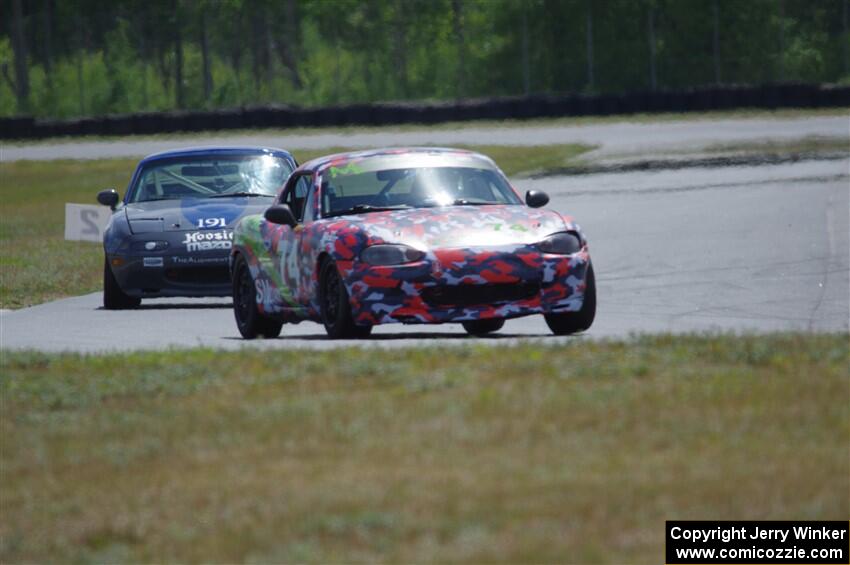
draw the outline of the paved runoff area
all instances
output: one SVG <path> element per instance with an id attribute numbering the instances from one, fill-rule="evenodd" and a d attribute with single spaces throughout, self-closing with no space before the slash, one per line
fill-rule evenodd
<path id="1" fill-rule="evenodd" d="M 163 299 L 144 301 L 140 309 L 131 311 L 104 311 L 99 292 L 20 310 L 0 312 L 0 341 L 4 350 L 28 349 L 89 352 L 204 346 L 210 347 L 327 348 L 351 345 L 386 347 L 482 343 L 500 345 L 522 339 L 538 339 L 545 343 L 575 342 L 584 339 L 628 336 L 634 333 L 716 331 L 738 332 L 801 331 L 825 332 L 848 331 L 848 297 L 850 293 L 849 160 L 830 159 L 771 165 L 583 175 L 514 181 L 519 190 L 543 189 L 552 196 L 549 207 L 574 216 L 588 236 L 598 281 L 598 314 L 594 326 L 582 336 L 552 337 L 541 316 L 510 320 L 494 338 L 470 338 L 459 325 L 417 326 L 390 325 L 377 327 L 370 340 L 330 342 L 319 324 L 286 325 L 279 339 L 249 342 L 239 339 L 229 299 Z"/>
<path id="2" fill-rule="evenodd" d="M 794 118 L 714 119 L 650 122 L 605 122 L 582 125 L 541 125 L 481 126 L 471 122 L 455 129 L 431 128 L 396 131 L 392 129 L 338 132 L 328 127 L 328 133 L 282 133 L 278 132 L 236 133 L 217 132 L 190 137 L 111 140 L 86 140 L 74 139 L 17 145 L 5 144 L 0 150 L 0 161 L 67 159 L 97 159 L 141 156 L 165 150 L 203 145 L 259 145 L 283 148 L 289 150 L 340 147 L 362 147 L 481 144 L 504 145 L 537 145 L 575 143 L 600 146 L 591 157 L 598 158 L 651 153 L 664 154 L 670 152 L 697 151 L 710 147 L 770 142 L 780 143 L 809 138 L 847 139 L 850 134 L 850 118 L 846 115 Z"/>

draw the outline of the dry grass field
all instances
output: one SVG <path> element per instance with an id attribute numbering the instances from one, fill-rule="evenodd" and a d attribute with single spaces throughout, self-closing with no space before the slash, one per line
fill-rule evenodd
<path id="1" fill-rule="evenodd" d="M 824 336 L 656 336 L 617 342 L 577 340 L 567 345 L 390 350 L 348 349 L 329 351 L 224 352 L 193 350 L 102 356 L 5 353 L 0 368 L 0 471 L 0 560 L 4 562 L 284 562 L 662 562 L 665 519 L 847 519 L 850 484 L 850 393 L 848 335 Z"/>

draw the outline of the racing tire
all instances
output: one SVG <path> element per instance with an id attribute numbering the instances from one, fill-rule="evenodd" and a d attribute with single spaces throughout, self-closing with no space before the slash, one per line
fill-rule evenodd
<path id="1" fill-rule="evenodd" d="M 104 266 L 103 289 L 103 307 L 107 310 L 118 310 L 139 308 L 142 299 L 127 295 L 120 287 L 109 265 L 108 260 L 105 259 Z"/>
<path id="2" fill-rule="evenodd" d="M 592 265 L 588 265 L 588 271 L 586 277 L 586 285 L 583 303 L 581 309 L 575 312 L 569 312 L 544 315 L 545 321 L 552 332 L 556 335 L 567 335 L 572 334 L 589 329 L 594 321 L 596 310 L 596 293 L 595 276 Z"/>
<path id="3" fill-rule="evenodd" d="M 283 322 L 265 316 L 258 311 L 256 300 L 256 288 L 246 261 L 241 256 L 237 256 L 234 267 L 232 284 L 234 315 L 238 329 L 243 338 L 247 339 L 264 338 L 277 338 L 281 332 Z"/>
<path id="4" fill-rule="evenodd" d="M 334 261 L 327 259 L 322 264 L 320 275 L 320 293 L 321 315 L 322 321 L 328 335 L 331 339 L 360 338 L 368 337 L 371 333 L 372 325 L 360 326 L 355 324 L 352 317 L 349 297 L 344 284 Z"/>
<path id="5" fill-rule="evenodd" d="M 503 319 L 484 319 L 478 320 L 466 321 L 462 323 L 463 327 L 468 334 L 475 336 L 481 336 L 495 332 L 499 330 L 504 326 L 505 320 Z"/>

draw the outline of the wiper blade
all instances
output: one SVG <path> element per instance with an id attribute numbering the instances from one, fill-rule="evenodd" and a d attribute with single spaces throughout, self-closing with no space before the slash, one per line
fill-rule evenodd
<path id="1" fill-rule="evenodd" d="M 130 203 L 133 204 L 137 204 L 141 203 L 157 201 L 174 200 L 179 200 L 179 198 L 171 197 L 160 197 L 156 198 L 149 198 Z"/>
<path id="2" fill-rule="evenodd" d="M 238 197 L 273 197 L 273 195 L 269 194 L 251 192 L 243 191 L 238 192 L 216 194 L 207 198 L 215 198 Z"/>
<path id="3" fill-rule="evenodd" d="M 325 217 L 329 217 L 369 212 L 388 211 L 395 210 L 410 209 L 411 207 L 407 205 L 381 206 L 376 206 L 365 204 L 359 204 L 350 208 L 331 212 L 325 215 Z"/>

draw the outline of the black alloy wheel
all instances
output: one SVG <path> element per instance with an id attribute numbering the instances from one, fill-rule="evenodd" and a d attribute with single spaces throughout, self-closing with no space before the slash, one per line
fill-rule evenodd
<path id="1" fill-rule="evenodd" d="M 280 335 L 283 322 L 263 315 L 258 310 L 256 302 L 256 289 L 247 264 L 243 256 L 237 256 L 234 267 L 232 287 L 234 314 L 239 332 L 245 339 L 266 338 L 275 338 Z"/>
<path id="2" fill-rule="evenodd" d="M 104 266 L 103 289 L 103 307 L 107 310 L 118 310 L 139 308 L 141 302 L 140 298 L 130 296 L 123 292 L 114 275 L 109 265 L 108 259 L 105 259 Z"/>
<path id="3" fill-rule="evenodd" d="M 556 335 L 568 335 L 589 329 L 594 321 L 596 310 L 596 293 L 595 276 L 592 264 L 589 264 L 586 278 L 586 285 L 583 304 L 580 310 L 575 312 L 568 312 L 544 315 L 545 320 L 551 331 Z"/>
<path id="4" fill-rule="evenodd" d="M 474 336 L 481 336 L 495 332 L 499 330 L 504 326 L 505 320 L 503 319 L 483 319 L 481 320 L 464 321 L 462 324 L 467 333 Z"/>
<path id="5" fill-rule="evenodd" d="M 322 320 L 327 333 L 331 339 L 357 338 L 364 338 L 369 336 L 372 330 L 372 325 L 362 326 L 356 325 L 352 318 L 349 297 L 334 261 L 327 259 L 322 264 L 320 273 L 321 289 L 320 300 Z"/>

